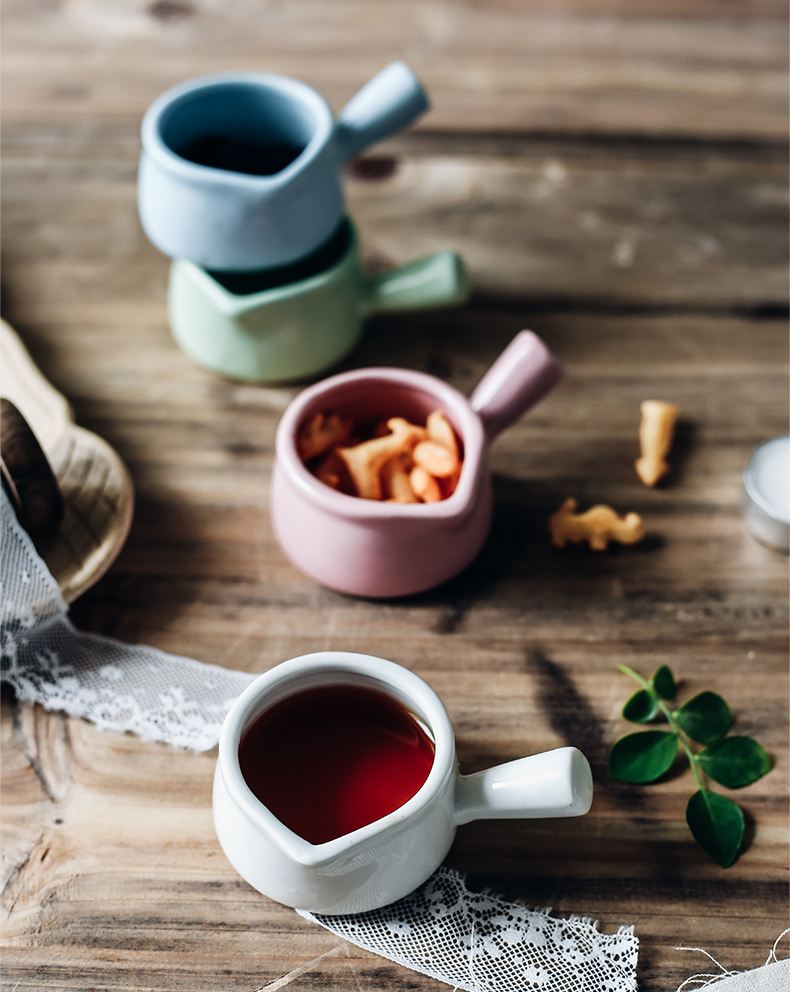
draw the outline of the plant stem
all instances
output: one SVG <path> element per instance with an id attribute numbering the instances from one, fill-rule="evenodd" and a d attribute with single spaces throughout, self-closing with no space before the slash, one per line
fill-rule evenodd
<path id="1" fill-rule="evenodd" d="M 628 675 L 633 679 L 644 689 L 652 694 L 653 692 L 649 682 L 648 682 L 638 673 L 625 664 L 617 664 L 617 670 L 624 674 Z"/>
<path id="2" fill-rule="evenodd" d="M 696 755 L 691 749 L 686 740 L 686 736 L 677 722 L 673 713 L 655 691 L 649 682 L 627 665 L 619 664 L 617 670 L 633 679 L 646 691 L 653 697 L 659 709 L 665 716 L 672 730 L 676 734 L 681 745 L 689 760 L 694 778 L 698 789 L 703 790 L 704 786 L 701 778 Z"/>

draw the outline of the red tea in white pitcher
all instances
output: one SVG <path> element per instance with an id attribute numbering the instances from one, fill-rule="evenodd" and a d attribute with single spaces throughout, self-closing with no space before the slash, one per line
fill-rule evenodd
<path id="1" fill-rule="evenodd" d="M 310 843 L 321 844 L 389 815 L 414 796 L 427 779 L 434 759 L 434 743 L 414 716 L 404 705 L 380 690 L 354 685 L 332 685 L 307 689 L 283 699 L 262 713 L 243 733 L 239 747 L 240 770 L 250 790 L 287 827 Z"/>

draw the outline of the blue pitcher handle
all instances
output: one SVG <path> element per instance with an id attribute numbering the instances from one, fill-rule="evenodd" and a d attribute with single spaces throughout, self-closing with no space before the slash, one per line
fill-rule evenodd
<path id="1" fill-rule="evenodd" d="M 345 105 L 336 122 L 336 140 L 343 160 L 348 160 L 370 145 L 403 129 L 429 108 L 429 100 L 426 92 L 414 73 L 404 62 L 396 61 L 386 67 L 375 76 Z"/>

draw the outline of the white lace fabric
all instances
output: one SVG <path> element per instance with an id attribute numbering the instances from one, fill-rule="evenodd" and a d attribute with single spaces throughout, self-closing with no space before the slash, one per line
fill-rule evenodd
<path id="1" fill-rule="evenodd" d="M 198 752 L 213 748 L 230 705 L 255 676 L 201 663 L 144 646 L 132 646 L 98 635 L 78 631 L 67 618 L 68 608 L 58 587 L 17 518 L 3 490 L 0 603 L 0 678 L 11 685 L 19 699 L 89 720 L 102 728 L 119 732 L 132 731 L 144 739 L 161 741 Z M 615 935 L 603 935 L 588 918 L 559 919 L 491 896 L 467 891 L 460 874 L 441 867 L 426 883 L 405 899 L 375 912 L 346 916 L 303 915 L 368 950 L 467 992 L 630 992 L 635 989 L 638 942 L 631 928 L 621 928 Z"/>
<path id="2" fill-rule="evenodd" d="M 222 722 L 232 702 L 255 676 L 205 664 L 145 646 L 130 646 L 103 636 L 78 631 L 67 618 L 68 608 L 55 581 L 26 533 L 19 524 L 4 490 L 0 510 L 2 517 L 2 562 L 0 588 L 0 678 L 11 685 L 19 699 L 87 719 L 101 728 L 120 732 L 131 731 L 148 740 L 156 740 L 200 752 L 217 745 Z"/>
<path id="3" fill-rule="evenodd" d="M 636 973 L 638 942 L 632 927 L 622 927 L 613 935 L 602 934 L 588 918 L 572 917 L 568 920 L 550 916 L 550 910 L 533 910 L 487 893 L 469 892 L 460 873 L 443 866 L 416 891 L 394 904 L 366 913 L 344 916 L 329 916 L 302 912 L 302 916 L 366 949 L 467 992 L 631 992 L 637 988 Z"/>

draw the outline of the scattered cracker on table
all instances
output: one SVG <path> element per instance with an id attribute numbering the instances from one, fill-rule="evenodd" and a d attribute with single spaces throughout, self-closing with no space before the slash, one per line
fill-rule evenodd
<path id="1" fill-rule="evenodd" d="M 641 456 L 635 463 L 636 471 L 645 485 L 653 486 L 669 471 L 669 465 L 665 458 L 672 444 L 675 425 L 680 408 L 667 402 L 655 400 L 647 400 L 641 403 L 640 409 L 642 417 L 639 433 Z"/>
<path id="2" fill-rule="evenodd" d="M 616 541 L 623 544 L 636 544 L 644 537 L 644 526 L 641 517 L 633 511 L 621 518 L 610 506 L 599 504 L 580 514 L 576 514 L 577 500 L 569 497 L 549 519 L 552 544 L 558 547 L 564 547 L 566 543 L 580 543 L 588 540 L 591 550 L 606 550 L 610 541 Z"/>

